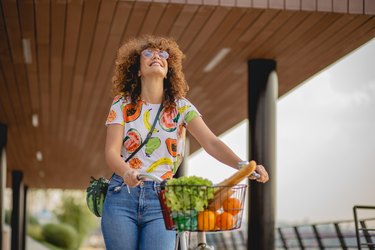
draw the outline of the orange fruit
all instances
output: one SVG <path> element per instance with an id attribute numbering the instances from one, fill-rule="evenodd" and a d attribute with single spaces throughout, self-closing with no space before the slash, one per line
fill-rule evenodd
<path id="1" fill-rule="evenodd" d="M 217 229 L 226 230 L 232 229 L 234 227 L 235 221 L 234 216 L 230 213 L 226 212 L 222 212 L 216 219 L 216 227 Z"/>
<path id="2" fill-rule="evenodd" d="M 233 215 L 234 215 L 238 214 L 241 210 L 242 205 L 240 200 L 236 198 L 229 198 L 223 201 L 223 210 Z"/>
<path id="3" fill-rule="evenodd" d="M 215 228 L 215 220 L 216 220 L 215 216 L 215 212 L 209 210 L 205 210 L 203 211 L 198 213 L 198 229 L 203 231 L 207 231 L 214 230 Z"/>

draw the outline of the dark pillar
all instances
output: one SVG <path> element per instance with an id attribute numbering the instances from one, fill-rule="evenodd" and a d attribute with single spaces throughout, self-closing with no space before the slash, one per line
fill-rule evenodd
<path id="1" fill-rule="evenodd" d="M 5 124 L 0 124 L 0 249 L 2 249 L 4 243 L 3 241 L 4 221 L 4 199 L 6 184 L 6 174 L 5 153 L 5 149 L 7 137 L 7 128 Z"/>
<path id="2" fill-rule="evenodd" d="M 24 211 L 24 192 L 23 175 L 21 171 L 12 171 L 12 184 L 13 200 L 12 205 L 11 228 L 11 250 L 21 250 L 23 245 L 24 237 L 23 239 Z"/>
<path id="3" fill-rule="evenodd" d="M 250 151 L 249 153 L 250 159 L 254 160 L 259 164 L 264 165 L 268 172 L 271 180 L 265 184 L 255 182 L 251 182 L 249 196 L 248 249 L 255 250 L 270 250 L 275 249 L 274 239 L 275 213 L 275 197 L 276 173 L 275 169 L 276 159 L 276 102 L 278 95 L 278 88 L 276 71 L 276 63 L 274 60 L 262 59 L 257 59 L 248 61 L 249 86 L 249 104 L 248 112 L 250 133 L 249 132 L 250 142 Z"/>
<path id="4" fill-rule="evenodd" d="M 27 223 L 28 219 L 27 214 L 27 200 L 28 186 L 25 185 L 24 188 L 23 211 L 23 218 L 22 236 L 23 242 L 22 246 L 22 250 L 26 250 L 27 248 L 26 235 L 27 237 Z"/>

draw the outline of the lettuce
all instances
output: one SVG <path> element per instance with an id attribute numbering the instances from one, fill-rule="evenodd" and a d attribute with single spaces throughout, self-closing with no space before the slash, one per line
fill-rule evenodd
<path id="1" fill-rule="evenodd" d="M 213 183 L 210 180 L 195 176 L 188 176 L 190 177 L 183 176 L 183 177 L 172 179 L 167 181 L 165 194 L 167 205 L 172 211 L 187 211 L 194 210 L 199 212 L 204 210 L 208 205 L 209 200 L 213 199 L 214 195 Z"/>

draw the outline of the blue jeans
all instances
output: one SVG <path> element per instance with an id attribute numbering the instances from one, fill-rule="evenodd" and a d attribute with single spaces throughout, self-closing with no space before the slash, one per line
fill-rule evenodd
<path id="1" fill-rule="evenodd" d="M 129 187 L 130 194 L 125 184 L 122 188 L 114 189 L 123 185 L 123 179 L 115 174 L 111 179 L 105 200 L 101 223 L 106 249 L 111 250 L 161 250 L 174 249 L 175 243 L 176 232 L 172 231 L 166 231 L 160 205 L 157 194 L 156 185 L 154 181 L 145 181 L 136 187 Z"/>

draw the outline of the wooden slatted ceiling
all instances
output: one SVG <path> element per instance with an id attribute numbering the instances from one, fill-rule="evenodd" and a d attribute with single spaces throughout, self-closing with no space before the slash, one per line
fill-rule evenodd
<path id="1" fill-rule="evenodd" d="M 367 1 L 348 0 L 342 6 L 336 1 L 297 1 L 289 0 L 249 1 L 204 1 L 206 5 L 194 4 L 191 0 L 185 4 L 132 1 L 93 0 L 87 1 L 76 0 L 62 1 L 9 1 L 1 1 L 0 38 L 0 121 L 9 127 L 7 154 L 9 171 L 16 169 L 24 171 L 26 184 L 32 187 L 84 188 L 90 175 L 109 174 L 105 166 L 103 153 L 105 134 L 104 122 L 111 102 L 110 81 L 117 49 L 126 38 L 143 33 L 150 33 L 174 36 L 187 56 L 184 65 L 185 74 L 191 88 L 188 98 L 198 107 L 210 128 L 217 134 L 221 134 L 245 118 L 247 114 L 247 60 L 253 58 L 272 58 L 278 62 L 279 95 L 283 95 L 305 80 L 375 36 L 375 17 L 367 15 L 351 15 L 328 12 L 369 13 L 374 7 Z M 230 52 L 220 64 L 209 73 L 204 73 L 203 68 L 224 47 L 231 48 Z M 25 64 L 21 39 L 29 39 L 32 64 Z M 31 124 L 31 117 L 33 113 L 39 114 L 40 125 L 35 129 Z M 325 10 L 329 12 L 287 11 L 287 9 Z M 39 162 L 34 158 L 37 151 L 43 152 L 43 161 Z M 198 148 L 197 142 L 191 140 L 191 152 Z M 232 7 L 247 4 L 259 9 Z"/>

